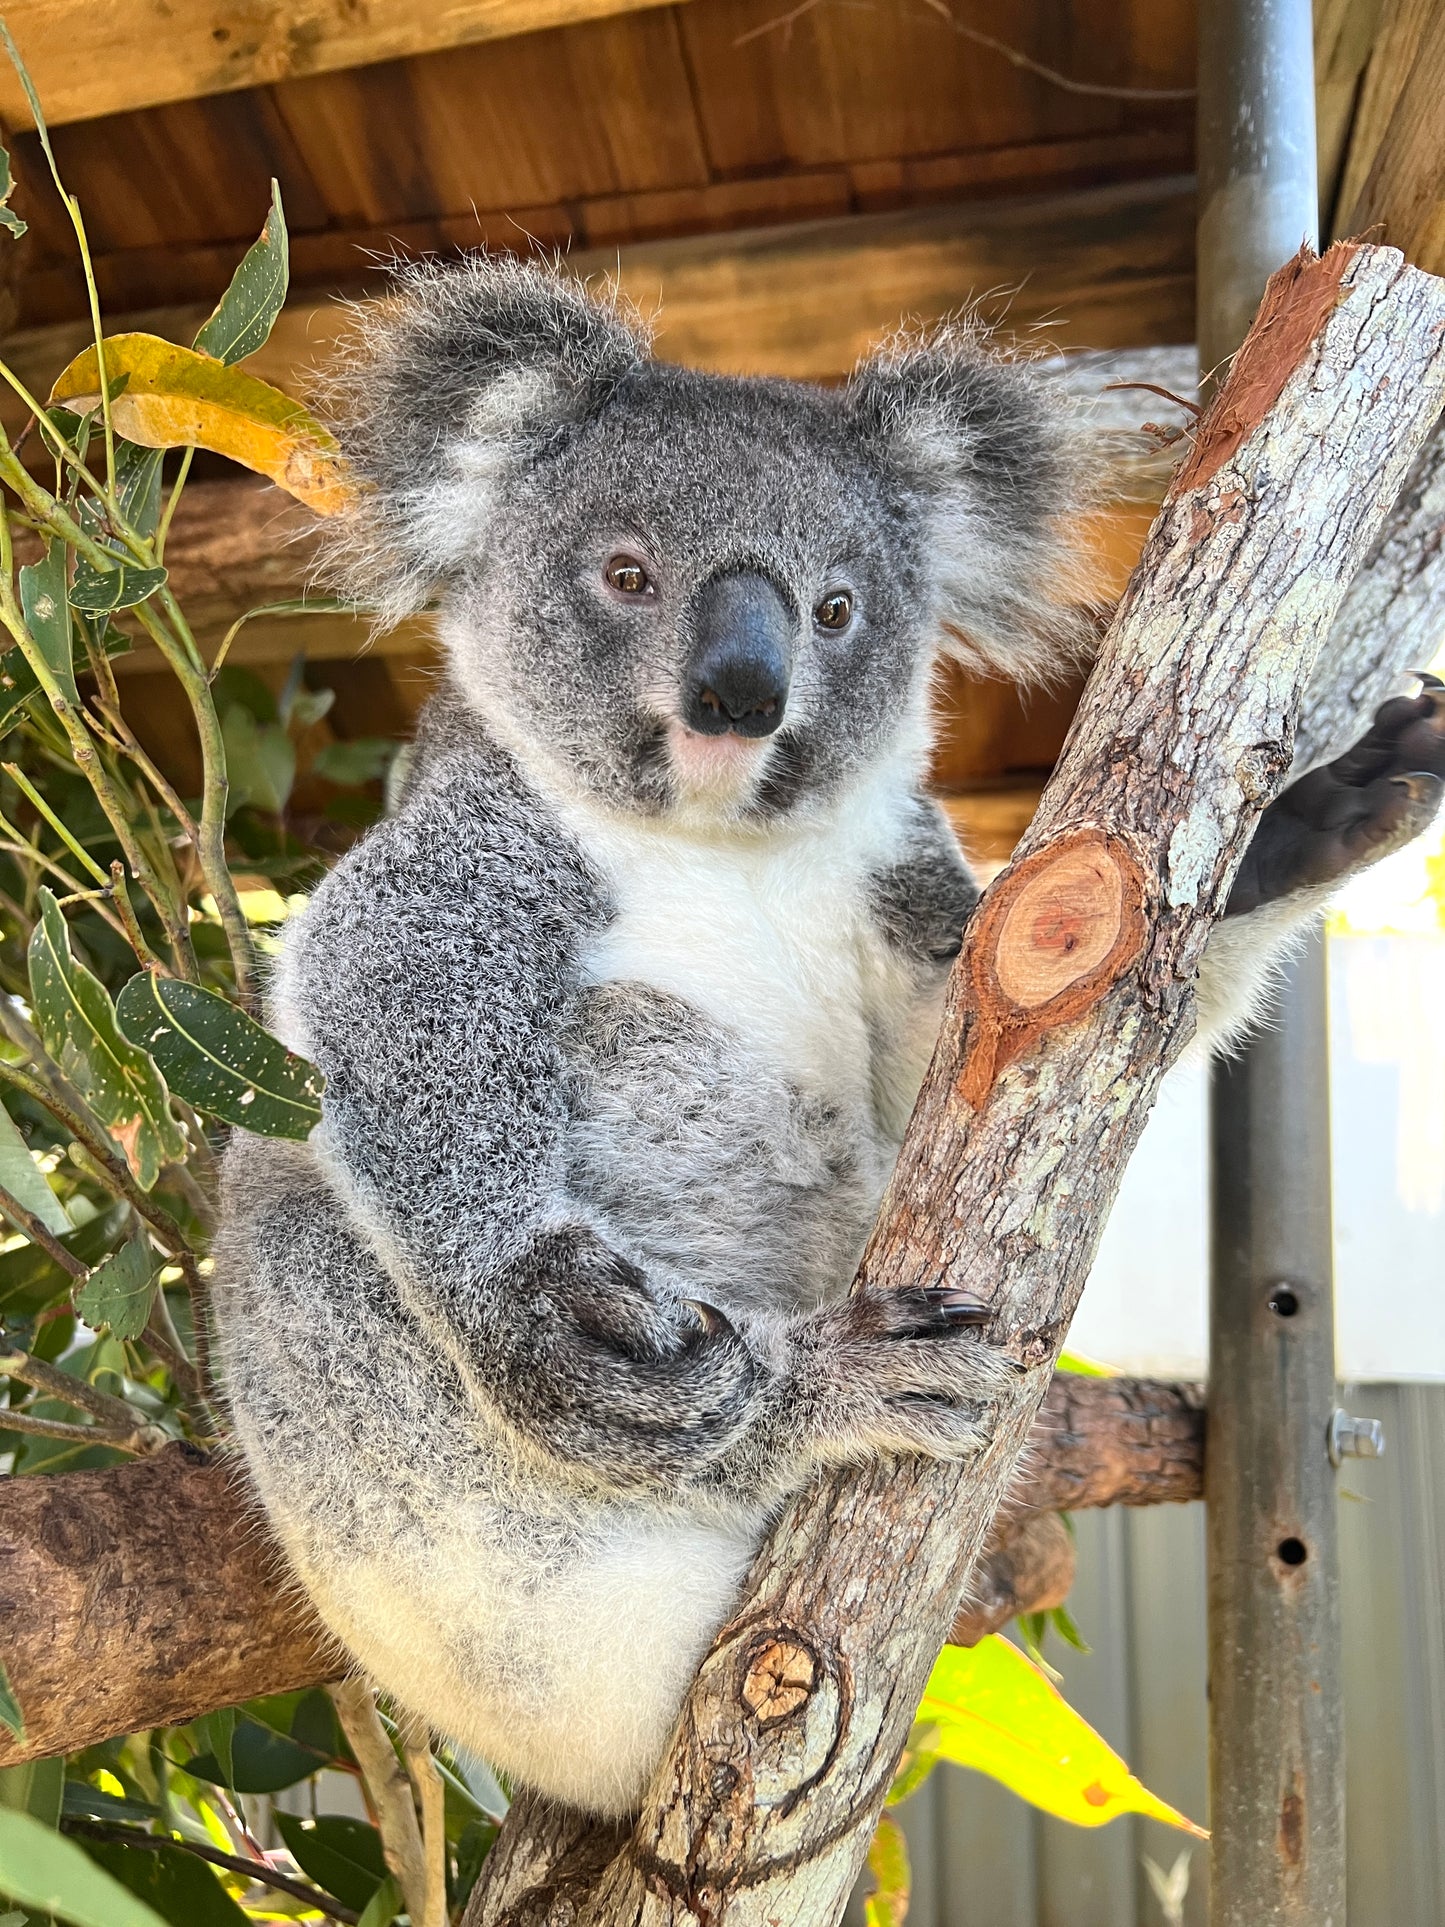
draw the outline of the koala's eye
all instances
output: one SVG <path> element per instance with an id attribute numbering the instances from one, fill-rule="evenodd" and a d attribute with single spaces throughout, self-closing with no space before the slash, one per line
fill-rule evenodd
<path id="1" fill-rule="evenodd" d="M 612 557 L 605 566 L 604 575 L 609 585 L 620 594 L 629 597 L 640 597 L 648 594 L 653 586 L 644 565 L 634 557 L 626 554 L 620 554 Z"/>
<path id="2" fill-rule="evenodd" d="M 837 632 L 847 627 L 853 612 L 853 597 L 848 591 L 840 590 L 825 597 L 814 609 L 814 620 L 820 627 Z"/>

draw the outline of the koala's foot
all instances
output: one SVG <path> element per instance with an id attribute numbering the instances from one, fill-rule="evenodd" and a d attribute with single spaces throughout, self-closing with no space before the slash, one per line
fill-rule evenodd
<path id="1" fill-rule="evenodd" d="M 978 1338 L 973 1330 L 988 1317 L 988 1307 L 965 1292 L 943 1289 L 859 1291 L 815 1316 L 812 1323 L 815 1429 L 823 1449 L 847 1457 L 876 1452 L 919 1453 L 948 1459 L 972 1456 L 988 1441 L 996 1400 L 1017 1383 L 1022 1367 Z"/>
<path id="2" fill-rule="evenodd" d="M 1430 825 L 1445 794 L 1445 682 L 1424 674 L 1419 696 L 1392 698 L 1378 710 L 1370 729 L 1346 754 L 1291 784 L 1263 813 L 1234 884 L 1225 915 L 1241 915 L 1300 892 L 1335 884 L 1407 844 Z"/>

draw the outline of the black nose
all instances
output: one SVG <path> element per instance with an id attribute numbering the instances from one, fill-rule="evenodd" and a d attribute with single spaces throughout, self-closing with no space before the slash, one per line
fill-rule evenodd
<path id="1" fill-rule="evenodd" d="M 762 737 L 771 734 L 782 722 L 788 692 L 795 625 L 793 615 L 777 589 L 763 577 L 749 572 L 718 577 L 703 589 L 696 604 L 694 645 L 682 682 L 683 719 L 690 728 L 702 734 Z"/>

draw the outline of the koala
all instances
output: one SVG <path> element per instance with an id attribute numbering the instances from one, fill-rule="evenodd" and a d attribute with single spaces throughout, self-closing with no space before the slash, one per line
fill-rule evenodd
<path id="1" fill-rule="evenodd" d="M 272 1023 L 326 1074 L 322 1123 L 304 1145 L 239 1135 L 228 1152 L 213 1309 L 223 1378 L 244 1462 L 299 1580 L 353 1661 L 410 1712 L 520 1782 L 602 1815 L 636 1808 L 697 1666 L 732 1604 L 771 1515 L 820 1468 L 888 1454 L 973 1455 L 1019 1366 L 978 1337 L 980 1305 L 964 1291 L 848 1289 L 936 1036 L 946 978 L 980 891 L 925 783 L 931 679 L 945 651 L 998 674 L 1036 678 L 1086 643 L 1091 626 L 1064 519 L 1088 490 L 1085 438 L 1042 378 L 957 325 L 882 349 L 841 389 L 703 375 L 653 360 L 641 325 L 556 272 L 481 256 L 412 269 L 364 324 L 332 403 L 360 504 L 333 537 L 332 578 L 391 621 L 432 604 L 446 662 L 395 810 L 340 861 L 289 929 L 272 985 Z M 1351 754 L 1288 788 L 1261 820 L 1200 989 L 1204 1028 L 1219 1037 L 1243 1024 L 1281 947 L 1341 877 L 1423 825 L 1445 776 L 1445 714 L 1435 685 L 1387 705 Z"/>

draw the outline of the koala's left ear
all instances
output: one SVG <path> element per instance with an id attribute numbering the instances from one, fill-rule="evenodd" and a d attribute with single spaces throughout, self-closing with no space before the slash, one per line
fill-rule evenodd
<path id="1" fill-rule="evenodd" d="M 926 565 L 932 574 L 942 649 L 974 667 L 1015 677 L 1040 677 L 1085 654 L 1093 641 L 1091 571 L 1075 520 L 1094 496 L 1091 443 L 1070 400 L 1024 361 L 1009 361 L 989 352 L 979 329 L 957 321 L 923 336 L 897 338 L 859 366 L 847 390 L 847 402 L 922 525 Z"/>

